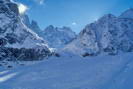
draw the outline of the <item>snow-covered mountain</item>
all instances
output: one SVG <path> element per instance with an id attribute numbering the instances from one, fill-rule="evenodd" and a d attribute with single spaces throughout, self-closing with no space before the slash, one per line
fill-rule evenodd
<path id="1" fill-rule="evenodd" d="M 48 26 L 43 32 L 43 37 L 48 43 L 50 47 L 55 48 L 61 48 L 65 46 L 65 45 L 69 43 L 74 39 L 76 38 L 76 33 L 72 31 L 69 27 L 63 27 L 61 28 L 52 26 L 53 25 Z"/>
<path id="2" fill-rule="evenodd" d="M 105 15 L 95 22 L 87 25 L 80 33 L 77 37 L 75 34 L 70 28 L 66 27 L 61 28 L 55 27 L 51 25 L 41 32 L 44 39 L 46 39 L 46 42 L 36 34 L 38 30 L 32 29 L 34 31 L 31 31 L 31 24 L 27 16 L 21 17 L 18 10 L 17 5 L 13 3 L 8 0 L 0 0 L 0 60 L 5 59 L 12 60 L 10 59 L 19 60 L 33 60 L 42 59 L 52 54 L 47 46 L 47 42 L 50 44 L 51 47 L 59 48 L 65 46 L 61 52 L 72 53 L 82 55 L 83 57 L 73 55 L 56 57 L 50 57 L 49 60 L 45 60 L 36 62 L 30 61 L 31 62 L 24 61 L 18 62 L 8 62 L 0 61 L 0 89 L 133 89 L 133 83 L 132 85 L 133 79 L 132 75 L 133 73 L 133 59 L 132 61 L 133 55 L 133 22 L 132 15 L 128 15 L 127 12 L 132 12 L 133 8 L 128 10 L 118 17 L 114 16 L 115 15 L 109 14 Z M 32 27 L 38 29 L 39 27 L 35 21 L 32 21 Z M 115 56 L 105 55 L 99 55 L 101 53 L 110 54 Z M 93 56 L 98 55 L 99 56 L 91 57 L 84 57 L 86 56 Z M 35 31 L 36 33 L 32 32 Z"/>
<path id="3" fill-rule="evenodd" d="M 30 23 L 28 15 L 25 14 L 23 15 L 22 16 L 23 19 L 22 19 L 25 25 L 30 28 L 41 37 L 45 40 L 46 40 L 50 47 L 53 48 L 58 49 L 62 48 L 69 43 L 74 39 L 76 38 L 76 33 L 71 30 L 71 28 L 67 27 L 65 27 L 65 26 L 61 28 L 57 27 L 55 27 L 52 25 L 51 25 L 47 27 L 43 30 L 41 30 L 37 22 L 33 20 L 30 22 L 32 23 Z"/>
<path id="4" fill-rule="evenodd" d="M 42 37 L 42 31 L 39 26 L 37 22 L 33 20 L 31 22 L 30 28 L 41 37 Z"/>
<path id="5" fill-rule="evenodd" d="M 30 19 L 29 19 L 28 15 L 24 14 L 20 14 L 21 19 L 24 24 L 29 28 L 31 27 Z"/>
<path id="6" fill-rule="evenodd" d="M 113 55 L 116 54 L 121 51 L 124 52 L 129 52 L 133 51 L 133 18 L 132 20 L 133 14 L 128 15 L 128 14 L 133 12 L 133 9 L 130 9 L 126 11 L 119 17 L 117 17 L 111 14 L 104 15 L 103 17 L 102 17 L 97 21 L 88 25 L 83 29 L 75 40 L 71 43 L 66 46 L 63 50 L 66 51 L 70 52 L 84 56 L 89 56 L 96 55 L 100 53 L 105 53 Z"/>
<path id="7" fill-rule="evenodd" d="M 38 21 L 32 20 L 30 23 L 30 20 L 28 16 L 29 15 L 23 14 L 21 15 L 22 21 L 23 23 L 34 32 L 39 36 L 42 37 L 43 33 L 42 35 L 42 31 L 39 26 L 37 22 Z"/>
<path id="8" fill-rule="evenodd" d="M 0 0 L 0 57 L 1 61 L 3 59 L 13 60 L 11 59 L 20 60 L 36 60 L 41 58 L 42 59 L 47 56 L 50 55 L 50 52 L 45 41 L 41 38 L 35 33 L 29 29 L 26 25 L 24 25 L 20 16 L 19 13 L 17 4 L 14 3 L 9 0 Z"/>
<path id="9" fill-rule="evenodd" d="M 125 12 L 120 15 L 120 19 L 121 18 L 133 19 L 133 8 L 131 8 L 125 11 Z"/>

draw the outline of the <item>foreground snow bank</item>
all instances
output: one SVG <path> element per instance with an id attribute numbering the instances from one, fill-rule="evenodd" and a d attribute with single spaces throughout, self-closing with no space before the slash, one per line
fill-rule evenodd
<path id="1" fill-rule="evenodd" d="M 132 59 L 133 57 L 132 53 L 126 53 L 128 54 L 123 54 L 115 56 L 101 56 L 84 58 L 78 57 L 66 57 L 54 58 L 54 57 L 48 60 L 44 60 L 43 62 L 27 66 L 17 68 L 10 70 L 5 70 L 9 72 L 7 72 L 3 73 L 1 69 L 1 71 L 2 75 L 0 75 L 0 79 L 4 78 L 9 75 L 14 75 L 4 81 L 0 82 L 0 89 L 132 89 L 133 87 L 131 83 L 133 82 L 132 74 L 133 72 L 133 63 Z M 129 86 L 128 88 L 126 87 Z"/>

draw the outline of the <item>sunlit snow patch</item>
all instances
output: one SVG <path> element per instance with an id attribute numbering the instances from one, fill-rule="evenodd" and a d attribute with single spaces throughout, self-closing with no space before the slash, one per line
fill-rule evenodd
<path id="1" fill-rule="evenodd" d="M 0 72 L 0 76 L 1 75 L 8 73 L 10 71 L 5 70 L 7 71 L 4 71 Z"/>
<path id="2" fill-rule="evenodd" d="M 16 73 L 12 73 L 7 75 L 6 76 L 0 77 L 0 83 L 3 82 L 4 82 L 10 79 L 16 75 L 18 74 Z"/>

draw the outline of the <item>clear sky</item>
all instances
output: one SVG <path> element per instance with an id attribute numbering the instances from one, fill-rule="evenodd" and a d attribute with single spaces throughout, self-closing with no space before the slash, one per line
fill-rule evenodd
<path id="1" fill-rule="evenodd" d="M 36 20 L 39 24 L 42 30 L 43 29 L 49 25 L 59 26 L 59 27 L 63 26 L 67 26 L 71 27 L 74 31 L 78 33 L 78 32 L 82 30 L 85 25 L 90 23 L 96 20 L 102 16 L 103 15 L 109 13 L 113 14 L 117 16 L 124 11 L 129 8 L 132 8 L 133 6 L 133 0 L 15 0 L 19 2 L 20 2 L 25 5 L 26 5 L 28 9 L 26 13 L 29 15 L 30 19 L 32 19 Z"/>

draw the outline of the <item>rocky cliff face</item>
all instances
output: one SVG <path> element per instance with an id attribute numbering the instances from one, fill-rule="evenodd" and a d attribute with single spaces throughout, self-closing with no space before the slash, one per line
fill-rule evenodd
<path id="1" fill-rule="evenodd" d="M 21 14 L 20 16 L 23 24 L 24 23 L 29 29 L 31 26 L 30 20 L 28 16 L 29 15 L 24 14 Z"/>
<path id="2" fill-rule="evenodd" d="M 50 55 L 50 52 L 47 46 L 47 45 L 44 40 L 39 37 L 38 36 L 38 35 L 33 32 L 25 25 L 23 23 L 20 17 L 17 4 L 13 3 L 9 0 L 0 0 L 0 59 L 2 60 L 6 59 L 11 60 L 36 60 L 41 59 Z"/>
<path id="3" fill-rule="evenodd" d="M 29 15 L 23 14 L 22 13 L 21 18 L 22 22 L 29 28 L 38 35 L 38 36 L 43 37 L 42 31 L 39 26 L 37 22 L 38 21 L 32 20 L 30 23 L 30 20 L 28 16 Z"/>
<path id="4" fill-rule="evenodd" d="M 41 37 L 43 37 L 42 31 L 39 26 L 37 22 L 33 20 L 31 22 L 30 28 Z"/>
<path id="5" fill-rule="evenodd" d="M 132 20 L 133 14 L 128 15 L 128 13 L 129 13 L 133 12 L 133 9 L 128 9 L 130 10 L 125 11 L 121 16 L 117 17 L 111 14 L 108 14 L 102 17 L 97 21 L 88 25 L 83 29 L 75 40 L 64 48 L 64 50 L 66 50 L 72 52 L 76 54 L 79 54 L 85 56 L 96 55 L 100 53 L 105 53 L 109 54 L 114 55 L 121 51 L 122 52 L 129 52 L 133 51 L 133 18 Z"/>

